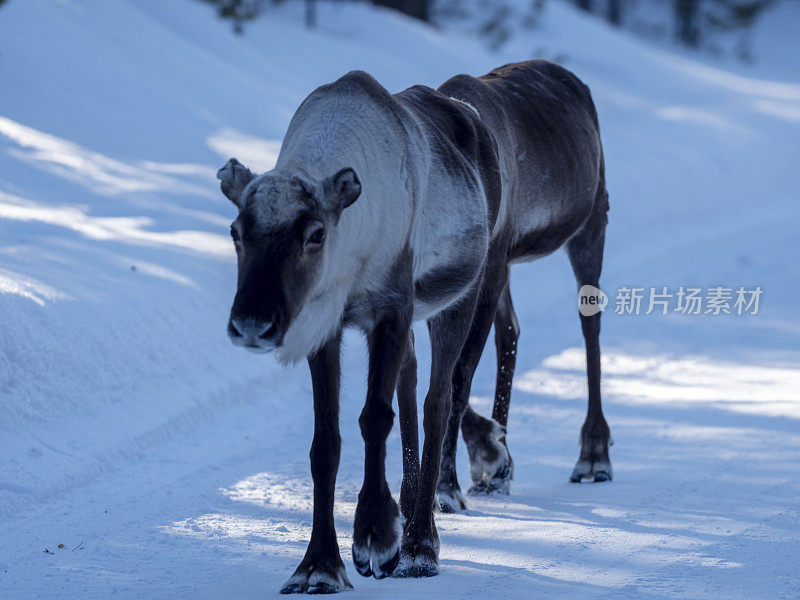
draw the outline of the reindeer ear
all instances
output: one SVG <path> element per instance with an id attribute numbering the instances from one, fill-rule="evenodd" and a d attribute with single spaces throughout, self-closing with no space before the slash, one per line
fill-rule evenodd
<path id="1" fill-rule="evenodd" d="M 350 206 L 359 196 L 361 192 L 361 184 L 355 172 L 352 168 L 344 168 L 325 181 L 325 188 L 334 206 L 340 210 Z"/>
<path id="2" fill-rule="evenodd" d="M 235 158 L 231 158 L 217 173 L 217 177 L 221 182 L 220 186 L 224 195 L 241 209 L 241 195 L 243 190 L 249 182 L 253 179 L 254 175 L 250 170 L 243 165 Z"/>

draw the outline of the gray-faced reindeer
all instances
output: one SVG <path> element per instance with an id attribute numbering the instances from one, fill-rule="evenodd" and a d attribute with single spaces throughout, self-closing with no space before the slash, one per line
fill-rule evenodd
<path id="1" fill-rule="evenodd" d="M 218 173 L 223 193 L 240 209 L 231 229 L 238 256 L 238 284 L 227 331 L 233 343 L 258 352 L 274 351 L 279 360 L 289 364 L 307 357 L 312 376 L 315 426 L 310 456 L 314 491 L 313 528 L 306 555 L 281 592 L 332 592 L 350 588 L 334 531 L 333 500 L 341 443 L 338 429 L 341 333 L 343 326 L 358 326 L 366 335 L 369 351 L 368 390 L 359 421 L 365 445 L 365 472 L 354 521 L 353 562 L 363 576 L 428 576 L 437 574 L 439 542 L 433 516 L 436 497 L 444 510 L 462 510 L 465 505 L 455 473 L 455 454 L 459 426 L 469 449 L 474 492 L 506 491 L 513 469 L 504 438 L 519 330 L 509 294 L 509 264 L 543 257 L 565 244 L 579 286 L 599 284 L 608 206 L 597 116 L 588 88 L 567 70 L 542 60 L 503 66 L 482 77 L 456 76 L 436 90 L 418 85 L 392 96 L 367 73 L 353 72 L 312 92 L 294 114 L 274 169 L 257 177 L 233 158 Z M 580 317 L 587 351 L 589 405 L 581 436 L 582 450 L 571 479 L 610 480 L 609 429 L 602 414 L 600 391 L 600 314 Z M 493 322 L 498 350 L 498 386 L 492 420 L 484 418 L 467 407 L 471 381 Z M 421 318 L 427 321 L 432 348 L 431 380 L 424 404 L 424 442 L 420 462 L 417 433 L 416 368 L 411 322 Z M 404 459 L 399 510 L 385 479 L 385 441 L 393 423 L 392 397 L 396 389 Z"/>

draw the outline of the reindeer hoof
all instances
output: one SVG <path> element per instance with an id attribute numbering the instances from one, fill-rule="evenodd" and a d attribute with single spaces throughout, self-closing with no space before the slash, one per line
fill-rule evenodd
<path id="1" fill-rule="evenodd" d="M 354 547 L 353 555 L 353 559 L 354 565 L 356 569 L 359 574 L 365 577 L 369 577 L 373 575 L 373 572 L 371 568 L 371 564 L 368 556 L 364 556 L 364 561 L 359 553 L 357 554 Z"/>
<path id="2" fill-rule="evenodd" d="M 381 579 L 391 575 L 395 571 L 400 559 L 400 550 L 398 549 L 394 555 L 387 561 L 381 564 L 375 569 L 373 574 L 376 579 Z"/>
<path id="3" fill-rule="evenodd" d="M 377 579 L 381 579 L 391 574 L 396 567 L 400 559 L 400 542 L 403 531 L 403 518 L 394 500 L 389 495 L 385 500 L 382 510 L 376 514 L 369 511 L 369 502 L 359 501 L 356 512 L 352 552 L 353 562 L 359 574 L 366 577 L 373 576 Z"/>
<path id="4" fill-rule="evenodd" d="M 570 478 L 571 482 L 575 483 L 588 482 L 604 482 L 613 480 L 613 473 L 609 456 L 609 446 L 613 445 L 608 426 L 605 420 L 602 416 L 596 419 L 586 421 L 582 427 L 580 440 L 581 452 Z"/>
<path id="5" fill-rule="evenodd" d="M 332 593 L 352 589 L 343 564 L 332 566 L 325 566 L 326 561 L 322 561 L 318 564 L 304 560 L 292 576 L 280 590 L 281 594 L 307 593 L 312 594 Z"/>
<path id="6" fill-rule="evenodd" d="M 483 495 L 491 495 L 495 494 L 500 495 L 510 495 L 510 477 L 495 477 L 488 481 L 481 480 L 470 487 L 467 493 L 472 496 Z"/>
<path id="7" fill-rule="evenodd" d="M 451 514 L 465 511 L 467 507 L 465 500 L 460 490 L 461 489 L 447 489 L 441 489 L 437 491 L 437 501 L 441 512 Z"/>
<path id="8" fill-rule="evenodd" d="M 467 443 L 468 447 L 470 463 L 470 469 L 473 485 L 468 491 L 469 495 L 489 494 L 496 493 L 504 495 L 509 495 L 510 481 L 513 477 L 513 463 L 505 443 L 506 429 L 494 420 L 484 419 L 479 433 L 472 432 Z"/>
<path id="9" fill-rule="evenodd" d="M 513 463 L 507 454 L 509 461 L 500 465 L 499 469 L 490 476 L 484 471 L 481 479 L 475 481 L 468 491 L 468 495 L 489 495 L 494 494 L 505 495 L 509 495 L 510 491 L 510 483 L 512 478 L 513 468 Z"/>
<path id="10" fill-rule="evenodd" d="M 396 578 L 418 578 L 435 576 L 439 574 L 438 559 L 433 548 L 417 546 L 414 551 L 409 552 L 404 550 L 401 554 L 400 561 L 392 576 Z"/>
<path id="11" fill-rule="evenodd" d="M 314 586 L 309 586 L 309 587 L 306 593 L 311 594 L 326 594 L 337 593 L 341 590 L 337 586 L 329 584 L 330 583 L 321 582 Z"/>
<path id="12" fill-rule="evenodd" d="M 400 552 L 399 548 L 394 549 L 394 554 L 388 554 L 387 551 L 381 551 L 374 547 L 357 547 L 355 543 L 353 546 L 353 561 L 357 571 L 364 577 L 368 577 L 373 576 L 377 579 L 382 579 L 392 574 L 396 568 L 400 560 Z"/>
<path id="13" fill-rule="evenodd" d="M 613 480 L 613 471 L 610 462 L 604 461 L 593 462 L 585 460 L 579 460 L 572 473 L 570 479 L 571 483 L 597 483 Z"/>

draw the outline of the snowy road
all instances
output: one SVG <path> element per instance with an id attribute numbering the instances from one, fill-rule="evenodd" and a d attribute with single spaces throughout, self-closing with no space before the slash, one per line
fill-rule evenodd
<path id="1" fill-rule="evenodd" d="M 359 578 L 346 558 L 356 596 L 398 598 L 423 593 L 445 598 L 499 597 L 518 598 L 792 598 L 800 592 L 795 570 L 800 536 L 796 526 L 800 440 L 795 421 L 715 406 L 730 390 L 702 386 L 713 399 L 674 409 L 652 396 L 677 392 L 677 386 L 626 371 L 625 356 L 615 355 L 622 365 L 620 379 L 655 393 L 634 404 L 608 395 L 608 414 L 614 424 L 616 481 L 608 485 L 570 485 L 566 480 L 576 451 L 576 432 L 583 415 L 580 401 L 516 390 L 510 443 L 516 463 L 516 480 L 511 497 L 471 499 L 469 514 L 439 516 L 443 573 L 434 580 L 367 580 Z M 306 456 L 311 415 L 302 402 L 287 412 L 284 397 L 232 405 L 222 413 L 197 414 L 170 428 L 169 440 L 140 451 L 127 464 L 87 485 L 58 495 L 3 527 L 5 539 L 16 540 L 18 555 L 3 554 L 4 588 L 14 598 L 92 596 L 175 598 L 271 597 L 301 558 L 310 532 L 311 490 Z M 337 495 L 337 526 L 343 555 L 348 556 L 362 456 L 356 424 L 359 385 L 350 378 L 342 421 L 345 441 Z M 765 386 L 780 393 L 787 373 L 764 367 L 750 374 L 749 392 L 763 393 Z M 571 379 L 581 376 L 562 355 L 550 369 L 538 370 L 531 378 Z M 395 432 L 390 440 L 390 486 L 399 489 L 399 439 Z M 733 365 L 708 364 L 685 376 L 706 383 L 711 370 Z M 274 390 L 274 381 L 250 381 L 247 390 Z M 273 412 L 289 413 L 276 436 Z M 485 400 L 475 399 L 482 410 L 489 410 Z M 354 359 L 348 372 L 359 372 Z"/>
<path id="2" fill-rule="evenodd" d="M 603 286 L 612 298 L 604 319 L 604 400 L 613 438 L 614 483 L 569 485 L 585 408 L 583 357 L 572 275 L 563 253 L 512 271 L 512 289 L 522 332 L 508 438 L 516 469 L 510 497 L 471 498 L 468 514 L 439 516 L 442 574 L 433 580 L 376 580 L 359 578 L 349 558 L 353 514 L 362 474 L 363 449 L 357 424 L 365 387 L 365 350 L 356 333 L 346 335 L 341 425 L 343 444 L 335 507 L 340 545 L 356 597 L 693 599 L 800 598 L 800 327 L 797 322 L 800 209 L 800 73 L 713 64 L 647 45 L 553 2 L 536 33 L 519 31 L 498 55 L 455 33 L 443 34 L 369 7 L 320 5 L 321 31 L 307 32 L 291 6 L 253 24 L 237 38 L 198 1 L 10 1 L 0 9 L 0 561 L 0 599 L 71 598 L 273 598 L 302 556 L 311 526 L 311 485 L 307 456 L 312 430 L 310 381 L 303 365 L 291 370 L 231 348 L 223 331 L 236 275 L 226 229 L 234 210 L 217 190 L 214 172 L 231 155 L 268 169 L 293 110 L 308 91 L 352 68 L 365 68 L 393 91 L 418 82 L 435 85 L 458 71 L 477 74 L 541 48 L 545 56 L 558 56 L 590 85 L 598 106 L 608 165 L 611 211 Z M 615 294 L 620 286 L 763 288 L 758 315 L 614 314 Z M 798 40 L 770 36 L 800 14 L 793 6 L 765 23 L 755 48 L 767 56 Z M 494 380 L 491 351 L 476 373 L 472 404 L 488 415 Z M 399 430 L 389 436 L 388 483 L 397 494 L 401 472 Z M 417 327 L 421 383 L 427 381 L 427 335 Z M 468 483 L 466 452 L 459 448 L 461 485 Z"/>

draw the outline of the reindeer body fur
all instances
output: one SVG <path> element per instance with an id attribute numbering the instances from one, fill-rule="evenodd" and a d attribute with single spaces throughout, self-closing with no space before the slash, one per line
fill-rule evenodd
<path id="1" fill-rule="evenodd" d="M 480 274 L 488 247 L 491 227 L 482 178 L 475 172 L 474 157 L 467 156 L 421 111 L 420 96 L 442 96 L 428 87 L 392 96 L 365 72 L 352 72 L 335 82 L 317 89 L 303 103 L 290 123 L 275 169 L 250 183 L 252 187 L 284 173 L 286 177 L 301 174 L 317 181 L 347 165 L 358 172 L 362 187 L 361 199 L 341 215 L 334 234 L 330 236 L 321 274 L 310 293 L 310 299 L 289 328 L 276 355 L 284 362 L 297 362 L 315 351 L 334 334 L 344 321 L 368 331 L 386 296 L 391 294 L 398 268 L 409 267 L 412 281 L 422 287 L 414 302 L 413 317 L 418 320 L 427 318 L 460 299 Z M 433 293 L 425 294 L 426 277 L 436 284 L 436 274 L 456 274 L 454 281 Z M 457 108 L 465 123 L 480 130 L 487 144 L 490 135 L 472 110 Z M 398 260 L 410 260 L 411 265 L 397 265 Z"/>

